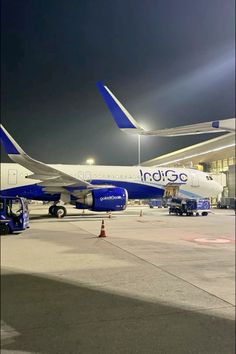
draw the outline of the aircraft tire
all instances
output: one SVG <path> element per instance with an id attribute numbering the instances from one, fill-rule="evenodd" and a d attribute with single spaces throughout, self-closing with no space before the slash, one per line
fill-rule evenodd
<path id="1" fill-rule="evenodd" d="M 62 217 L 66 216 L 67 212 L 66 208 L 62 206 L 56 206 L 54 213 L 54 215 L 58 218 L 64 218 Z"/>
<path id="2" fill-rule="evenodd" d="M 9 226 L 7 225 L 2 224 L 0 227 L 0 235 L 6 235 L 11 233 L 10 230 Z"/>
<path id="3" fill-rule="evenodd" d="M 55 215 L 55 211 L 56 205 L 51 205 L 49 208 L 48 212 L 50 213 L 48 214 Z"/>

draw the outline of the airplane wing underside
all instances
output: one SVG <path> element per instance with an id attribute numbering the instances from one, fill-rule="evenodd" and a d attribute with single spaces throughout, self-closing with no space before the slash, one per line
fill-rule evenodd
<path id="1" fill-rule="evenodd" d="M 191 135 L 210 133 L 235 132 L 235 118 L 231 118 L 218 120 L 207 122 L 194 124 L 190 125 L 180 126 L 168 129 L 164 129 L 149 131 L 140 126 L 136 121 L 120 102 L 108 88 L 108 87 L 99 82 L 98 81 L 97 86 L 102 96 L 114 119 L 118 127 L 123 131 L 129 134 L 153 136 L 169 137 Z"/>
<path id="2" fill-rule="evenodd" d="M 142 135 L 157 136 L 168 137 L 191 135 L 211 133 L 217 133 L 234 131 L 233 126 L 231 128 L 231 124 L 228 124 L 228 126 L 223 127 L 221 122 L 225 122 L 232 123 L 236 120 L 233 119 L 225 119 L 227 120 L 222 120 L 211 122 L 198 123 L 196 124 L 181 126 L 173 128 L 167 129 L 158 130 L 150 131 L 144 131 L 139 134 Z"/>

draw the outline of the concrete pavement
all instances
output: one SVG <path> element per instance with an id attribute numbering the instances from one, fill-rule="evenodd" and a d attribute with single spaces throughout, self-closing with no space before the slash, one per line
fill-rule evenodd
<path id="1" fill-rule="evenodd" d="M 20 235 L 1 237 L 2 293 L 2 353 L 162 353 L 234 353 L 235 341 L 235 277 L 234 212 L 217 210 L 207 217 L 183 217 L 169 216 L 166 209 L 143 209 L 143 216 L 139 217 L 140 208 L 129 208 L 126 213 L 111 217 L 90 213 L 75 215 L 79 212 L 70 208 L 68 217 L 60 220 L 42 215 L 46 208 L 33 206 L 31 212 L 31 228 Z M 102 217 L 109 237 L 102 239 L 96 238 L 100 230 Z"/>

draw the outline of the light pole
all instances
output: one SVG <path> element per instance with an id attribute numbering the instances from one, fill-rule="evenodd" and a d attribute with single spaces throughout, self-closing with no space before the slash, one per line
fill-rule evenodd
<path id="1" fill-rule="evenodd" d="M 95 162 L 96 161 L 92 158 L 88 158 L 86 161 L 86 164 L 91 165 L 93 165 Z"/>

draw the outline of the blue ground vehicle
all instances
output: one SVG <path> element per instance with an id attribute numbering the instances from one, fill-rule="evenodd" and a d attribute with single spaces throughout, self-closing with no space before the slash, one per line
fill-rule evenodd
<path id="1" fill-rule="evenodd" d="M 150 199 L 148 203 L 149 207 L 152 208 L 156 207 L 161 208 L 162 206 L 162 200 L 160 199 Z"/>
<path id="2" fill-rule="evenodd" d="M 6 235 L 12 233 L 15 231 L 22 231 L 29 227 L 29 216 L 27 204 L 26 200 L 24 198 L 16 197 L 8 197 L 0 196 L 0 235 Z"/>
<path id="3" fill-rule="evenodd" d="M 170 202 L 169 203 L 169 214 L 184 215 L 191 216 L 195 215 L 197 216 L 201 214 L 203 216 L 207 216 L 210 208 L 210 203 L 208 199 L 190 199 L 176 198 L 172 198 Z"/>

